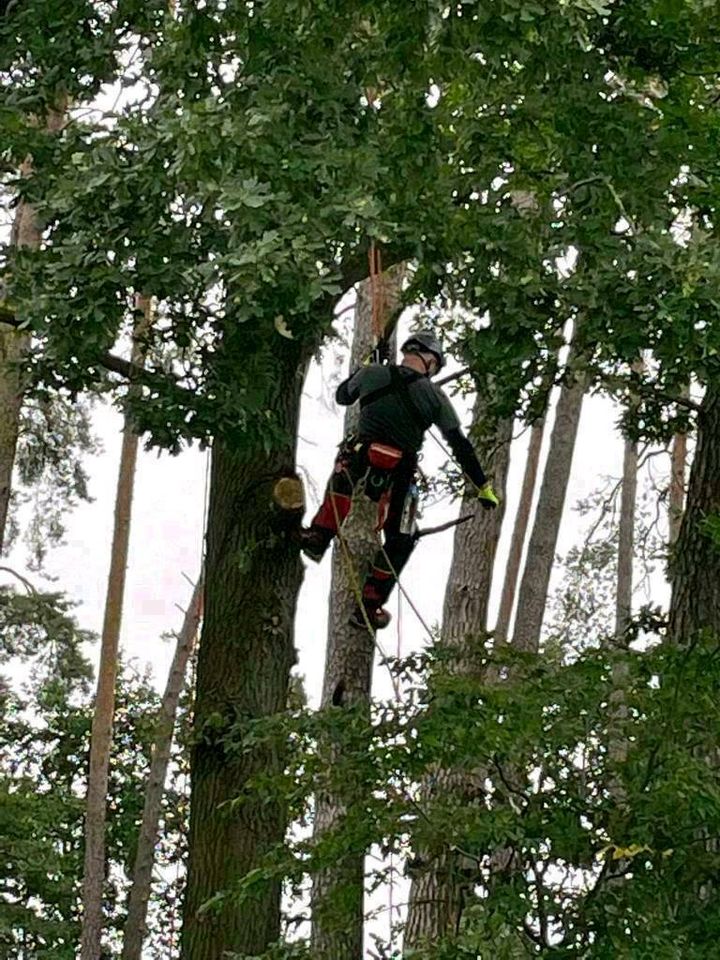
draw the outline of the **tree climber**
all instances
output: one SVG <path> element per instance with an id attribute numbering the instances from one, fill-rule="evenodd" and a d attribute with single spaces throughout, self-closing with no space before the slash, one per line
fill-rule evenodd
<path id="1" fill-rule="evenodd" d="M 351 617 L 351 623 L 362 628 L 382 629 L 391 621 L 390 613 L 383 608 L 416 543 L 414 524 L 406 522 L 415 494 L 414 477 L 425 431 L 433 424 L 438 426 L 462 469 L 475 486 L 482 506 L 488 509 L 496 507 L 498 500 L 470 443 L 462 431 L 458 417 L 447 395 L 430 380 L 444 365 L 442 346 L 432 331 L 421 331 L 410 336 L 401 349 L 403 360 L 400 366 L 371 363 L 354 371 L 336 390 L 336 401 L 348 406 L 359 400 L 361 409 L 358 432 L 343 439 L 321 506 L 310 524 L 300 532 L 301 551 L 310 559 L 319 563 L 350 509 L 354 487 L 362 480 L 365 494 L 378 503 L 378 529 L 383 529 L 385 541 L 377 553 L 362 589 L 362 608 L 358 603 Z"/>

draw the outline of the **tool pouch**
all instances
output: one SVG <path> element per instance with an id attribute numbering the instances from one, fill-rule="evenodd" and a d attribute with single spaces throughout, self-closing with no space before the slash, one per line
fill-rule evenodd
<path id="1" fill-rule="evenodd" d="M 377 502 L 389 490 L 393 483 L 394 473 L 403 459 L 403 452 L 395 447 L 378 442 L 372 442 L 366 448 L 364 454 L 367 465 L 365 492 L 370 499 Z"/>
<path id="2" fill-rule="evenodd" d="M 388 471 L 392 471 L 399 465 L 403 458 L 403 452 L 396 448 L 379 442 L 375 442 L 370 444 L 367 450 L 367 458 L 370 466 L 380 470 Z"/>

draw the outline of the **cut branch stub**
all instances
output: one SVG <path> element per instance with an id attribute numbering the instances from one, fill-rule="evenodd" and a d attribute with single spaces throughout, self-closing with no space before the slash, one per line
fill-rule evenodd
<path id="1" fill-rule="evenodd" d="M 277 480 L 273 488 L 272 494 L 274 502 L 282 511 L 304 513 L 305 507 L 305 500 L 304 489 L 302 481 L 297 475 L 281 477 Z"/>

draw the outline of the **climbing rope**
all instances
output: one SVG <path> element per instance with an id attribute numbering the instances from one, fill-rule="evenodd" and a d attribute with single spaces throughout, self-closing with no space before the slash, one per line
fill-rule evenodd
<path id="1" fill-rule="evenodd" d="M 342 546 L 344 558 L 348 565 L 349 578 L 353 592 L 362 613 L 363 619 L 370 633 L 375 636 L 362 600 L 362 592 L 359 574 L 355 564 L 348 544 L 341 530 L 340 518 L 334 496 L 330 495 L 335 517 L 338 539 Z M 397 584 L 399 592 L 406 600 L 427 634 L 430 640 L 434 640 L 432 632 L 400 580 L 399 575 L 389 558 L 383 543 L 380 543 L 380 549 Z M 387 655 L 375 637 L 375 645 L 385 660 L 388 660 Z M 352 484 L 352 479 L 349 472 L 345 470 L 347 478 Z M 393 688 L 397 690 L 395 680 L 393 676 Z M 353 488 L 353 494 L 359 485 L 360 481 Z"/>
<path id="2" fill-rule="evenodd" d="M 371 296 L 371 323 L 374 340 L 376 344 L 382 340 L 386 321 L 386 294 L 381 252 L 375 241 L 371 240 L 368 251 L 369 265 L 369 276 Z"/>
<path id="3" fill-rule="evenodd" d="M 351 590 L 356 601 L 366 627 L 373 640 L 373 644 L 379 653 L 388 671 L 396 696 L 400 696 L 398 683 L 391 670 L 386 651 L 378 641 L 369 619 L 362 597 L 362 586 L 359 573 L 347 541 L 341 530 L 342 524 L 340 519 L 334 495 L 331 491 L 331 501 L 335 517 L 337 532 L 337 538 L 341 546 L 341 557 L 346 569 Z M 352 481 L 349 471 L 345 470 L 348 480 Z M 357 485 L 353 485 L 353 496 L 359 484 L 360 480 Z"/>

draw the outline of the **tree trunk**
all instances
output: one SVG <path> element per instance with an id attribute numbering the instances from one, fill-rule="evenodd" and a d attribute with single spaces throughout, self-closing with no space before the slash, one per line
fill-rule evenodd
<path id="1" fill-rule="evenodd" d="M 23 392 L 23 388 L 19 364 L 27 348 L 29 340 L 28 335 L 0 324 L 0 556 L 3 551 L 11 491 L 13 469 L 19 431 L 19 423 Z"/>
<path id="2" fill-rule="evenodd" d="M 355 502 L 333 548 L 328 637 L 321 710 L 337 707 L 369 709 L 375 648 L 371 633 L 349 626 L 349 616 L 358 599 L 364 578 L 378 545 L 376 532 L 377 506 L 361 495 Z M 338 863 L 320 871 L 314 876 L 311 902 L 312 924 L 311 937 L 313 956 L 319 960 L 363 960 L 364 877 L 364 849 L 358 849 Z M 374 339 L 372 290 L 370 280 L 358 284 L 354 334 L 349 369 L 358 366 L 371 351 Z M 352 798 L 352 786 L 340 796 L 329 792 L 316 798 L 314 837 L 318 841 L 330 830 L 338 828 L 347 814 Z M 406 270 L 401 265 L 388 271 L 383 278 L 385 308 L 392 314 L 398 307 Z M 359 416 L 358 405 L 347 408 L 344 424 L 345 435 L 356 429 Z M 326 743 L 328 770 L 332 768 L 337 745 Z"/>
<path id="3" fill-rule="evenodd" d="M 620 516 L 618 538 L 615 631 L 616 642 L 624 645 L 627 641 L 625 635 L 632 616 L 634 541 L 638 459 L 637 442 L 625 439 Z M 622 763 L 627 755 L 627 742 L 621 728 L 627 714 L 625 690 L 627 678 L 627 666 L 621 662 L 614 662 L 612 669 L 613 688 L 610 697 L 610 719 L 608 731 L 608 751 L 610 759 L 616 763 Z M 617 804 L 625 801 L 625 791 L 618 778 L 613 773 L 608 787 Z"/>
<path id="4" fill-rule="evenodd" d="M 0 323 L 0 554 L 2 554 L 12 486 L 12 476 L 19 431 L 19 424 L 24 388 L 20 364 L 31 339 L 27 333 Z M 10 243 L 13 248 L 38 248 L 41 235 L 33 208 L 21 200 L 15 214 Z M 26 160 L 21 170 L 22 176 L 30 176 L 31 162 Z"/>
<path id="5" fill-rule="evenodd" d="M 478 638 L 488 631 L 488 610 L 496 552 L 505 512 L 505 492 L 509 467 L 513 423 L 512 419 L 504 419 L 498 423 L 494 436 L 485 449 L 495 452 L 492 461 L 488 455 L 481 457 L 500 497 L 500 506 L 493 510 L 486 510 L 480 505 L 475 489 L 468 489 L 463 498 L 460 515 L 472 514 L 474 519 L 458 526 L 455 530 L 452 561 L 445 592 L 442 635 L 445 643 L 454 647 L 462 647 L 466 638 Z M 481 423 L 485 407 L 482 398 L 477 396 L 472 414 L 473 428 Z"/>
<path id="6" fill-rule="evenodd" d="M 702 404 L 698 422 L 697 443 L 689 480 L 686 505 L 672 559 L 672 596 L 670 609 L 669 636 L 675 643 L 690 643 L 699 631 L 706 630 L 720 637 L 720 535 L 718 519 L 720 512 L 720 389 L 716 381 L 709 381 Z"/>
<path id="7" fill-rule="evenodd" d="M 622 637 L 628 627 L 632 614 L 633 572 L 635 516 L 637 489 L 638 450 L 636 442 L 625 439 L 618 544 L 615 631 L 616 637 Z"/>
<path id="8" fill-rule="evenodd" d="M 687 433 L 677 433 L 673 440 L 671 455 L 671 474 L 669 494 L 669 541 L 671 547 L 676 543 L 680 529 L 684 507 L 687 452 Z"/>
<path id="9" fill-rule="evenodd" d="M 204 572 L 201 571 L 177 639 L 175 654 L 171 665 L 160 711 L 145 795 L 144 805 L 125 922 L 122 960 L 141 960 L 143 940 L 146 934 L 147 908 L 151 890 L 153 863 L 166 776 L 169 763 L 178 703 L 184 685 L 187 665 L 195 644 L 203 607 Z"/>
<path id="10" fill-rule="evenodd" d="M 249 782 L 259 774 L 270 777 L 283 771 L 283 743 L 261 739 L 240 747 L 244 737 L 254 732 L 254 723 L 286 710 L 290 670 L 295 660 L 293 622 L 302 569 L 297 550 L 277 528 L 277 509 L 272 498 L 272 486 L 279 476 L 293 475 L 304 357 L 294 343 L 278 339 L 275 374 L 268 406 L 281 439 L 269 444 L 249 436 L 241 449 L 232 449 L 218 441 L 213 448 L 207 541 L 205 608 L 198 660 L 192 761 L 188 880 L 184 910 L 182 960 L 219 960 L 227 953 L 252 954 L 261 952 L 279 936 L 281 883 L 275 879 L 259 882 L 249 899 L 239 904 L 233 890 L 252 871 L 261 868 L 272 848 L 283 840 L 287 817 L 282 799 L 267 798 Z"/>
<path id="11" fill-rule="evenodd" d="M 458 527 L 455 532 L 453 557 L 445 595 L 443 622 L 443 641 L 461 651 L 467 639 L 478 641 L 487 631 L 488 608 L 496 550 L 504 515 L 505 493 L 509 465 L 513 420 L 507 419 L 498 424 L 494 440 L 487 448 L 496 451 L 492 462 L 486 459 L 487 467 L 501 499 L 500 508 L 487 512 L 480 506 L 474 493 L 469 491 L 463 499 L 461 514 L 473 513 L 473 520 Z M 404 949 L 417 948 L 423 943 L 432 944 L 456 930 L 460 920 L 464 890 L 461 867 L 457 855 L 446 851 L 437 857 L 429 857 L 425 851 L 417 851 L 421 866 L 412 879 L 404 938 Z M 430 797 L 432 792 L 460 791 L 467 793 L 474 789 L 467 776 L 450 770 L 436 770 L 423 795 Z M 477 659 L 469 649 L 461 654 L 456 669 L 477 674 Z M 478 394 L 473 412 L 473 424 L 481 423 L 484 408 L 482 398 Z"/>
<path id="12" fill-rule="evenodd" d="M 114 524 L 98 673 L 98 678 L 92 725 L 86 808 L 84 865 L 82 899 L 83 907 L 80 960 L 100 960 L 103 925 L 103 890 L 106 870 L 105 857 L 105 831 L 108 776 L 113 727 L 119 641 L 126 574 L 138 439 L 126 414 L 124 424 L 116 496 Z M 150 302 L 141 297 L 137 306 L 144 314 L 136 325 L 131 362 L 142 366 L 145 352 L 141 339 L 150 322 Z"/>
<path id="13" fill-rule="evenodd" d="M 574 449 L 586 385 L 584 377 L 580 376 L 575 382 L 563 386 L 559 397 L 549 451 L 529 545 L 519 594 L 513 644 L 523 651 L 538 651 L 547 598 L 547 595 L 571 469 Z"/>
<path id="14" fill-rule="evenodd" d="M 497 621 L 494 633 L 497 641 L 505 641 L 509 635 L 511 618 L 516 594 L 522 556 L 532 505 L 545 427 L 545 417 L 532 425 L 518 510 L 513 530 L 505 574 Z"/>
<path id="15" fill-rule="evenodd" d="M 21 367 L 21 361 L 30 342 L 30 335 L 0 322 L 0 556 L 3 550 L 12 485 L 12 476 L 19 432 L 19 424 L 24 388 Z M 38 249 L 41 238 L 41 230 L 32 206 L 21 200 L 17 206 L 10 238 L 10 247 L 18 249 Z M 55 134 L 61 130 L 68 101 L 64 98 L 55 109 L 49 109 L 46 119 L 46 130 Z M 21 166 L 20 175 L 27 178 L 32 172 L 32 160 L 28 157 Z"/>

